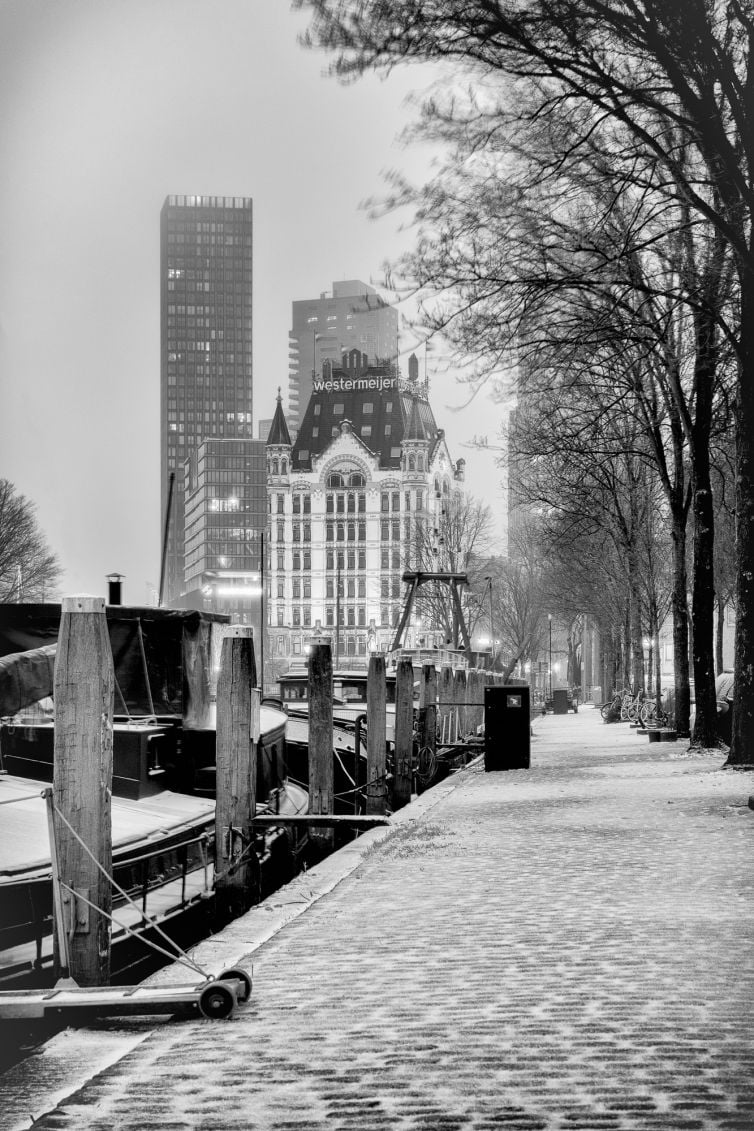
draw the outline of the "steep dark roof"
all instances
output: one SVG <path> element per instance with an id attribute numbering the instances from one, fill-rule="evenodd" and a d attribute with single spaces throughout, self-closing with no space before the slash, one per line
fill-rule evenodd
<path id="1" fill-rule="evenodd" d="M 275 412 L 267 440 L 267 446 L 280 445 L 291 446 L 291 441 L 289 432 L 283 411 L 282 404 L 282 398 L 278 389 L 277 403 Z"/>
<path id="2" fill-rule="evenodd" d="M 382 469 L 399 468 L 402 445 L 410 422 L 422 439 L 433 440 L 438 432 L 429 403 L 411 389 L 411 383 L 398 379 L 392 366 L 374 365 L 362 370 L 352 369 L 335 369 L 316 382 L 292 451 L 293 470 L 310 470 L 312 457 L 321 455 L 338 434 L 343 420 L 350 421 L 352 431 L 379 461 Z"/>
<path id="3" fill-rule="evenodd" d="M 407 398 L 410 402 L 410 408 L 408 412 L 408 418 L 404 434 L 404 440 L 413 440 L 426 441 L 427 437 L 423 422 L 420 413 L 418 400 L 414 398 Z"/>

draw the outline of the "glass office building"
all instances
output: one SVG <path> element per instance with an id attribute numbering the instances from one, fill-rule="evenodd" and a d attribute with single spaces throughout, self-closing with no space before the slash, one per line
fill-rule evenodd
<path id="1" fill-rule="evenodd" d="M 177 195 L 167 197 L 161 212 L 161 533 L 165 532 L 171 472 L 175 476 L 169 520 L 163 582 L 163 604 L 182 605 L 189 588 L 185 556 L 186 467 L 202 441 L 213 439 L 243 439 L 252 437 L 252 275 L 253 219 L 251 198 Z M 191 580 L 197 575 L 192 556 Z M 192 537 L 191 556 L 197 551 Z"/>

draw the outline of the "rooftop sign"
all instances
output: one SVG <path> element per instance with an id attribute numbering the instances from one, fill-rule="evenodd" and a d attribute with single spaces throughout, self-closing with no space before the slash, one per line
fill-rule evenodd
<path id="1" fill-rule="evenodd" d="M 326 392 L 340 392 L 364 390 L 380 392 L 389 389 L 396 389 L 398 385 L 398 379 L 394 377 L 372 376 L 357 377 L 351 378 L 344 376 L 340 377 L 315 380 L 312 385 L 315 393 Z"/>

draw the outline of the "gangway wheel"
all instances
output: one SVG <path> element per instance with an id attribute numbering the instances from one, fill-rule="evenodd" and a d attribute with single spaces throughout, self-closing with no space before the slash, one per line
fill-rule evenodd
<path id="1" fill-rule="evenodd" d="M 236 1003 L 236 996 L 228 985 L 219 981 L 211 981 L 201 991 L 198 1004 L 201 1013 L 209 1019 L 222 1019 L 230 1016 Z"/>
<path id="2" fill-rule="evenodd" d="M 242 1004 L 248 1001 L 251 995 L 252 989 L 252 981 L 250 975 L 243 969 L 239 967 L 225 970 L 219 975 L 218 981 L 229 981 L 236 980 L 240 982 L 242 987 L 237 994 L 237 1001 Z"/>

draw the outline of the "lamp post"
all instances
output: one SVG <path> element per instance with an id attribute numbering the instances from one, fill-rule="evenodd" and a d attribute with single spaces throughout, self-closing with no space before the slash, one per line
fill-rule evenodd
<path id="1" fill-rule="evenodd" d="M 551 701 L 553 696 L 552 681 L 552 615 L 548 613 L 549 631 L 549 698 Z"/>
<path id="2" fill-rule="evenodd" d="M 492 670 L 494 666 L 494 639 L 493 616 L 492 587 L 492 577 L 490 575 L 484 579 L 488 582 L 489 596 L 489 611 L 490 633 L 490 670 Z"/>

